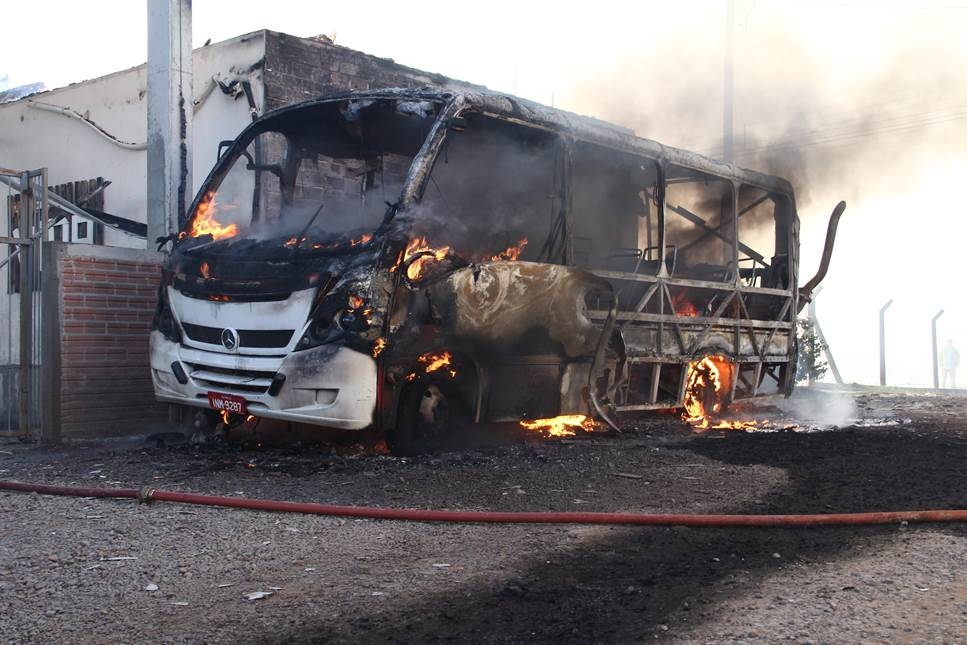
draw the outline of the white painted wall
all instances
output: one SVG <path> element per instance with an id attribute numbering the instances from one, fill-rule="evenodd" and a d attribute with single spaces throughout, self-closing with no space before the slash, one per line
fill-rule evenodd
<path id="1" fill-rule="evenodd" d="M 146 151 L 122 148 L 107 140 L 82 121 L 30 107 L 30 100 L 66 107 L 81 113 L 121 141 L 143 143 L 146 137 L 146 66 L 137 67 L 39 94 L 16 102 L 0 105 L 0 167 L 19 170 L 48 167 L 50 185 L 101 177 L 113 182 L 104 192 L 104 208 L 106 212 L 141 222 L 146 222 Z M 265 52 L 264 32 L 256 32 L 194 50 L 193 56 L 195 100 L 202 98 L 213 76 L 227 82 L 236 79 L 250 80 L 260 113 L 264 108 L 264 89 L 261 66 L 252 73 L 249 69 L 263 59 Z M 195 193 L 215 162 L 218 142 L 234 138 L 251 120 L 248 104 L 242 94 L 237 100 L 215 88 L 194 114 L 192 175 Z M 7 294 L 8 274 L 5 266 L 0 272 L 0 329 L 13 328 L 12 344 L 16 349 L 19 297 Z M 105 245 L 145 249 L 146 241 L 106 228 Z M 8 235 L 7 188 L 0 184 L 0 235 Z M 12 362 L 6 337 L 0 344 L 0 364 Z"/>

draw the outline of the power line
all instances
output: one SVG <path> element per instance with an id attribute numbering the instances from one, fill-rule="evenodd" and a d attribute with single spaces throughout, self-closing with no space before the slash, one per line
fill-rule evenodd
<path id="1" fill-rule="evenodd" d="M 846 143 L 869 137 L 927 127 L 934 125 L 956 121 L 967 118 L 967 111 L 932 111 L 898 116 L 889 119 L 869 120 L 861 118 L 802 131 L 776 139 L 769 143 L 751 147 L 742 147 L 736 151 L 736 156 L 747 156 L 760 152 L 800 147 Z M 720 153 L 722 147 L 703 149 L 701 153 L 710 156 Z"/>
<path id="2" fill-rule="evenodd" d="M 962 112 L 940 117 L 935 117 L 909 123 L 902 123 L 887 127 L 873 128 L 863 131 L 856 131 L 823 137 L 795 139 L 791 138 L 786 140 L 751 148 L 740 149 L 736 156 L 746 156 L 759 152 L 772 151 L 798 147 L 807 147 L 848 143 L 870 137 L 922 128 L 967 118 L 967 112 Z"/>
<path id="3" fill-rule="evenodd" d="M 775 143 L 781 143 L 785 141 L 798 141 L 821 140 L 833 138 L 845 137 L 874 132 L 889 131 L 910 126 L 925 125 L 963 118 L 967 113 L 962 106 L 960 111 L 934 111 L 916 114 L 900 115 L 895 117 L 876 120 L 861 119 L 840 124 L 832 124 L 809 130 L 789 133 L 784 137 L 777 139 Z"/>
<path id="4" fill-rule="evenodd" d="M 809 110 L 809 129 L 794 131 L 789 129 L 791 118 L 758 120 L 743 124 L 744 129 L 752 128 L 754 132 L 783 132 L 781 140 L 801 139 L 819 136 L 829 137 L 831 133 L 847 133 L 911 121 L 931 121 L 952 114 L 958 115 L 967 108 L 967 92 L 952 93 L 944 91 L 930 94 L 894 93 L 890 96 L 883 96 L 874 104 L 852 108 L 851 112 L 857 116 L 846 117 L 841 111 L 829 111 Z M 678 142 L 677 146 L 708 154 L 721 153 L 721 144 L 713 147 L 698 141 L 691 143 Z M 753 135 L 753 139 L 776 140 L 777 134 L 759 136 Z M 769 113 L 783 112 L 782 108 L 774 108 Z"/>

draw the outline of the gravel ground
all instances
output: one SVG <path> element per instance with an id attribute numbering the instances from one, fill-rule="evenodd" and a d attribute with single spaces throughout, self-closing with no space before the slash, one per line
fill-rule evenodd
<path id="1" fill-rule="evenodd" d="M 950 643 L 967 641 L 967 530 L 959 524 L 806 529 L 714 529 L 453 525 L 334 519 L 124 500 L 75 499 L 0 492 L 0 641 L 33 643 L 440 642 L 775 642 Z M 140 487 L 305 501 L 418 508 L 719 513 L 797 513 L 966 508 L 967 397 L 864 391 L 842 395 L 802 391 L 780 410 L 765 410 L 784 428 L 792 415 L 817 432 L 692 433 L 669 415 L 631 422 L 622 434 L 564 441 L 527 440 L 419 458 L 397 459 L 345 443 L 253 449 L 237 444 L 201 447 L 147 448 L 142 440 L 46 447 L 0 444 L 0 478 L 88 486 Z M 816 412 L 836 412 L 853 418 L 836 426 Z M 272 593 L 250 601 L 246 595 L 262 591 Z"/>

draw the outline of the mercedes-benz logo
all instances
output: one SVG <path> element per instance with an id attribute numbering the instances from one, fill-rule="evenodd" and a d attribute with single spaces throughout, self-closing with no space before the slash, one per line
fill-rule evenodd
<path id="1" fill-rule="evenodd" d="M 237 331 L 231 328 L 224 328 L 221 334 L 221 340 L 222 344 L 227 350 L 232 351 L 236 350 L 239 345 L 239 336 Z"/>

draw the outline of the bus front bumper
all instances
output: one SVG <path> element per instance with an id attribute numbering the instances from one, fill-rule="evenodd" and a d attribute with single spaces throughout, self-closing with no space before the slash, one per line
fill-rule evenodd
<path id="1" fill-rule="evenodd" d="M 323 346 L 292 353 L 284 357 L 255 357 L 204 351 L 187 347 L 171 341 L 157 331 L 152 331 L 150 339 L 151 372 L 156 398 L 160 401 L 210 409 L 209 393 L 224 394 L 245 399 L 247 412 L 255 416 L 341 429 L 360 430 L 373 425 L 376 403 L 377 371 L 373 357 L 345 347 Z M 282 379 L 281 385 L 273 395 L 270 382 Z M 184 383 L 179 381 L 174 365 L 180 366 Z"/>

